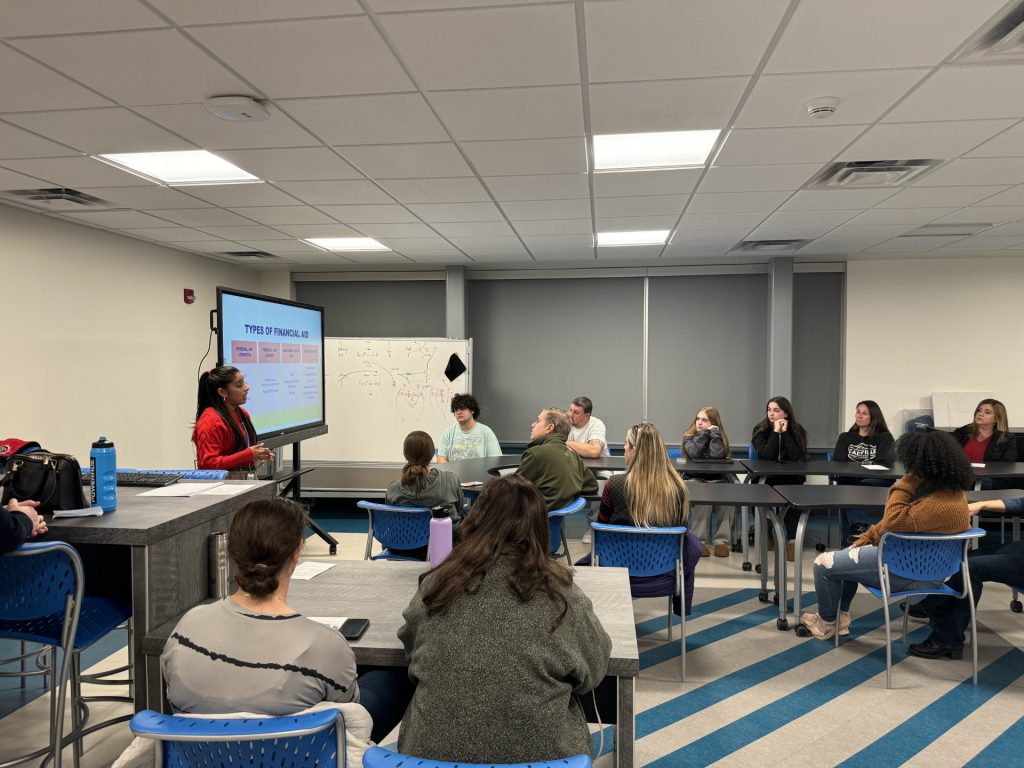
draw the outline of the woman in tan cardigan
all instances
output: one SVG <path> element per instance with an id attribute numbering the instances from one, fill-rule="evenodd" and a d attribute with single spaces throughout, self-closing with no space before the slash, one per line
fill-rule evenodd
<path id="1" fill-rule="evenodd" d="M 814 576 L 819 612 L 802 614 L 801 622 L 816 638 L 831 639 L 834 633 L 836 609 L 840 616 L 840 635 L 848 634 L 850 621 L 849 607 L 859 582 L 878 588 L 877 544 L 885 532 L 901 532 L 949 534 L 962 532 L 970 527 L 970 514 L 963 489 L 973 484 L 973 474 L 963 452 L 950 435 L 942 432 L 905 434 L 897 444 L 897 459 L 904 464 L 907 473 L 890 488 L 882 520 L 870 528 L 845 549 L 821 554 L 815 559 Z M 890 582 L 895 590 L 910 589 L 914 583 L 891 575 Z"/>

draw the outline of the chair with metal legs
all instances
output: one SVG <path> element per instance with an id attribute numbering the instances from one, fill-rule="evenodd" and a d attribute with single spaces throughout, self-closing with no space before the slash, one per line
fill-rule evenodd
<path id="1" fill-rule="evenodd" d="M 367 510 L 369 516 L 367 539 L 364 560 L 389 559 L 411 561 L 421 561 L 425 559 L 396 554 L 390 550 L 417 550 L 428 546 L 431 515 L 431 508 L 396 506 L 362 500 L 357 502 L 357 507 Z M 379 554 L 371 556 L 374 538 L 381 543 L 382 550 Z"/>
<path id="2" fill-rule="evenodd" d="M 586 500 L 581 497 L 577 497 L 564 507 L 559 509 L 548 512 L 550 552 L 554 555 L 559 555 L 560 549 L 568 564 L 572 565 L 565 529 L 565 521 L 568 516 L 582 509 L 586 504 Z"/>

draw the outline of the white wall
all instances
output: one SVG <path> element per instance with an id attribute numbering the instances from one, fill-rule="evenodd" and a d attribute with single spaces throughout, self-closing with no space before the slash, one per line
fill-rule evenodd
<path id="1" fill-rule="evenodd" d="M 115 441 L 120 466 L 143 468 L 192 468 L 194 457 L 190 436 L 195 413 L 197 370 L 209 337 L 209 310 L 215 307 L 217 284 L 258 292 L 262 281 L 256 271 L 0 205 L 0 285 L 4 319 L 0 382 L 0 434 L 36 440 L 49 450 L 74 454 L 86 465 L 91 442 L 101 433 Z M 193 306 L 183 303 L 183 288 L 193 288 L 197 298 Z M 216 361 L 216 339 L 204 366 L 210 368 Z M 282 289 L 280 277 L 267 279 L 266 285 Z"/>
<path id="2" fill-rule="evenodd" d="M 1024 291 L 1024 258 L 870 260 L 851 260 L 847 266 L 844 424 L 849 427 L 856 402 L 865 398 L 878 401 L 894 433 L 903 425 L 891 423 L 897 412 L 907 408 L 931 408 L 931 392 L 968 392 L 991 391 L 1007 406 L 1011 427 L 1024 425 L 1024 343 L 1021 302 Z"/>

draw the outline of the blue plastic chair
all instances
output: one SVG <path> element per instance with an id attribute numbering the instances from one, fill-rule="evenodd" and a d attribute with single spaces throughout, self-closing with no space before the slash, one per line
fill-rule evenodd
<path id="1" fill-rule="evenodd" d="M 685 603 L 685 591 L 683 561 L 686 527 L 646 528 L 612 525 L 594 522 L 592 524 L 591 566 L 618 567 L 628 568 L 630 578 L 662 575 L 674 571 L 675 579 L 663 595 L 651 596 L 668 596 L 667 626 L 668 640 L 672 641 L 673 598 L 677 596 Z M 685 669 L 686 644 L 685 605 L 680 614 L 680 660 L 681 678 L 685 683 Z"/>
<path id="2" fill-rule="evenodd" d="M 246 719 L 202 719 L 169 715 L 148 710 L 138 713 L 131 719 L 130 727 L 133 734 L 158 741 L 157 766 L 167 768 L 192 768 L 196 766 L 245 766 L 249 768 L 296 768 L 300 767 L 333 768 L 346 765 L 344 720 L 339 710 L 330 709 L 302 715 Z"/>
<path id="3" fill-rule="evenodd" d="M 367 510 L 369 515 L 367 539 L 364 560 L 388 559 L 421 562 L 421 559 L 391 553 L 390 549 L 411 550 L 426 547 L 429 541 L 429 526 L 432 514 L 429 508 L 396 506 L 362 500 L 357 502 L 357 507 Z M 372 546 L 374 538 L 381 543 L 382 549 L 381 553 L 371 557 Z"/>
<path id="4" fill-rule="evenodd" d="M 863 585 L 871 594 L 883 600 L 886 636 L 886 687 L 891 689 L 892 642 L 888 608 L 891 600 L 897 599 L 907 603 L 907 598 L 917 595 L 942 595 L 958 599 L 967 598 L 970 606 L 970 622 L 973 672 L 972 681 L 977 686 L 977 641 L 975 607 L 970 579 L 967 554 L 970 544 L 985 535 L 984 529 L 974 528 L 957 534 L 926 534 L 885 532 L 880 539 L 878 546 L 878 573 L 881 589 Z M 909 590 L 893 591 L 889 579 L 891 574 L 908 580 L 935 583 L 933 587 L 919 587 Z M 958 593 L 942 582 L 962 570 L 964 590 Z M 903 610 L 903 640 L 905 645 L 909 611 Z M 837 611 L 834 635 L 837 648 L 839 644 L 839 612 Z"/>
<path id="5" fill-rule="evenodd" d="M 591 768 L 592 762 L 589 755 L 581 755 L 544 761 L 532 761 L 528 763 L 507 764 L 487 763 L 447 762 L 405 755 L 374 746 L 366 750 L 363 757 L 363 768 L 482 768 L 486 766 L 490 768 Z"/>
<path id="6" fill-rule="evenodd" d="M 682 458 L 682 448 L 668 448 L 667 453 L 670 460 L 677 460 Z"/>
<path id="7" fill-rule="evenodd" d="M 586 500 L 581 497 L 577 497 L 564 507 L 548 512 L 550 552 L 557 556 L 561 547 L 567 561 L 571 565 L 572 563 L 565 531 L 565 518 L 582 509 L 586 504 Z"/>

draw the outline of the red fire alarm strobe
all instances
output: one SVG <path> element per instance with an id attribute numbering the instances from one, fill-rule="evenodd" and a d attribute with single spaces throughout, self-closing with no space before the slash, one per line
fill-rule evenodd
<path id="1" fill-rule="evenodd" d="M 195 293 L 193 289 L 184 288 L 184 303 L 191 306 L 195 301 Z"/>

